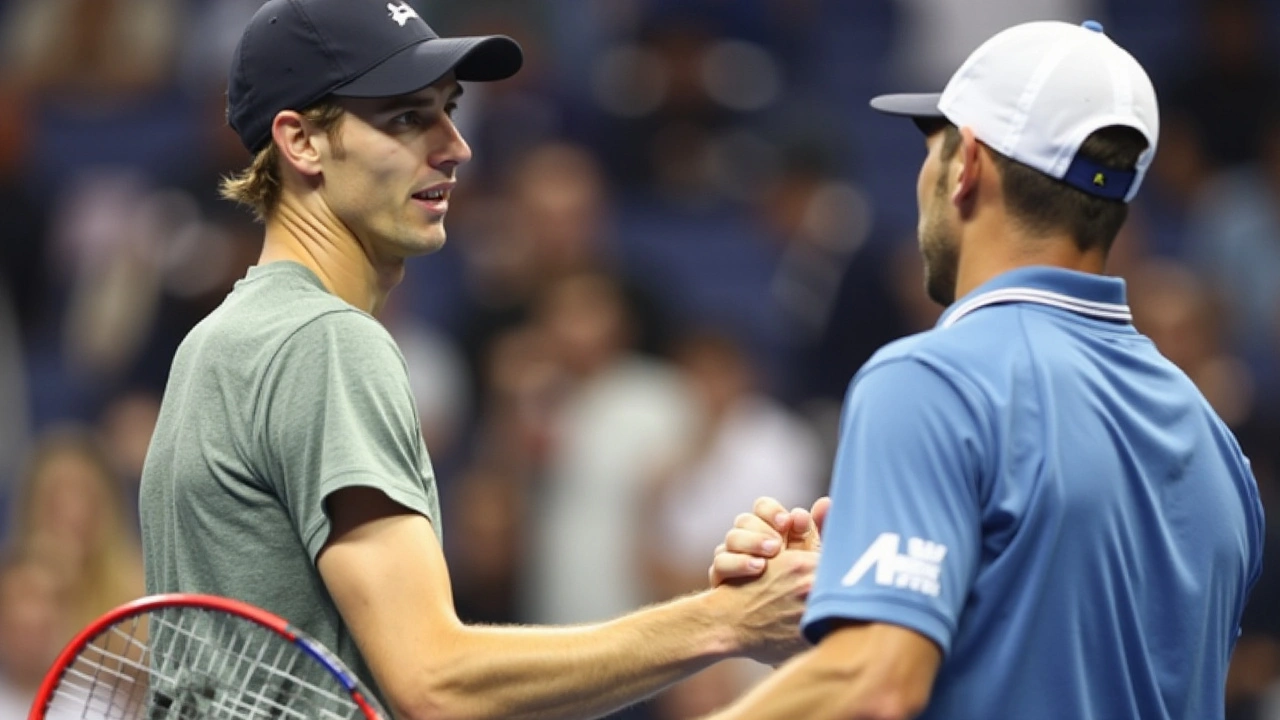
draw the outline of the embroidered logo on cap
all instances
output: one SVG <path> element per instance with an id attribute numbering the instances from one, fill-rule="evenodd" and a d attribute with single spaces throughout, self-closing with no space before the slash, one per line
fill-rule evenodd
<path id="1" fill-rule="evenodd" d="M 420 18 L 417 12 L 405 2 L 397 4 L 388 3 L 387 7 L 390 12 L 390 18 L 403 28 L 410 18 Z"/>

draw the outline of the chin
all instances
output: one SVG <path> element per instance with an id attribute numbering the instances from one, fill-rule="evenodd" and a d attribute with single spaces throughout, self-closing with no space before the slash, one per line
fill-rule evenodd
<path id="1" fill-rule="evenodd" d="M 421 232 L 412 237 L 406 238 L 402 245 L 406 256 L 428 255 L 438 251 L 446 244 L 446 235 L 442 226 L 429 227 L 425 232 Z"/>
<path id="2" fill-rule="evenodd" d="M 443 248 L 446 243 L 446 237 L 444 233 L 440 233 L 428 239 L 422 244 L 422 250 L 420 254 L 431 254 L 436 252 Z"/>

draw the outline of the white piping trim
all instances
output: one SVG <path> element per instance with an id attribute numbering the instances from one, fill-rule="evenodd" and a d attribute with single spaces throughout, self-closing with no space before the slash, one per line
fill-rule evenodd
<path id="1" fill-rule="evenodd" d="M 955 309 L 942 324 L 943 329 L 949 327 L 963 317 L 978 309 L 991 305 L 1013 302 L 1024 302 L 1055 307 L 1098 319 L 1111 321 L 1132 323 L 1132 313 L 1126 304 L 1108 303 L 1086 300 L 1055 292 L 1025 287 L 1014 287 L 990 291 L 972 298 Z"/>

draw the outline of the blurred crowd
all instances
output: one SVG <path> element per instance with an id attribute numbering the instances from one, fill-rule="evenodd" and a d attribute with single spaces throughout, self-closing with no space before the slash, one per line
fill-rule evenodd
<path id="1" fill-rule="evenodd" d="M 915 175 L 924 151 L 918 133 L 867 111 L 866 100 L 878 91 L 938 89 L 968 51 L 999 28 L 1029 19 L 1097 20 L 1148 67 L 1162 102 L 1162 138 L 1156 165 L 1114 250 L 1110 271 L 1127 279 L 1136 324 L 1198 384 L 1249 453 L 1268 509 L 1280 508 L 1280 61 L 1280 1 L 1250 0 L 409 0 L 443 34 L 507 33 L 523 43 L 528 65 L 513 81 L 469 88 L 457 118 L 475 153 L 451 204 L 448 245 L 439 254 L 414 261 L 382 318 L 403 349 L 446 509 L 443 529 L 459 612 L 473 622 L 584 622 L 705 586 L 710 554 L 734 518 L 760 494 L 805 507 L 825 491 L 840 401 L 853 372 L 884 342 L 930 327 L 940 311 L 925 298 L 915 243 Z M 174 348 L 256 260 L 261 230 L 247 213 L 216 198 L 217 178 L 249 161 L 222 117 L 225 70 L 239 33 L 260 0 L 0 0 L 0 437 L 0 717 L 22 717 L 45 668 L 72 633 L 102 611 L 143 592 L 136 514 L 137 483 Z M 1280 569 L 1269 559 L 1246 616 L 1228 689 L 1229 720 L 1280 720 Z M 647 720 L 694 718 L 739 694 L 766 670 L 747 662 L 717 666 L 622 715 Z"/>

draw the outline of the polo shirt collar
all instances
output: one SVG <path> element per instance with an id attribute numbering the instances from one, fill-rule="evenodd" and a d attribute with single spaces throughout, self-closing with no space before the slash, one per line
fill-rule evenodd
<path id="1" fill-rule="evenodd" d="M 1098 320 L 1127 324 L 1132 323 L 1132 314 L 1127 304 L 1124 281 L 1119 278 L 1052 267 L 1035 266 L 1015 269 L 996 276 L 956 301 L 939 318 L 937 327 L 948 327 L 972 312 L 995 304 L 1028 303 L 1054 307 Z"/>

